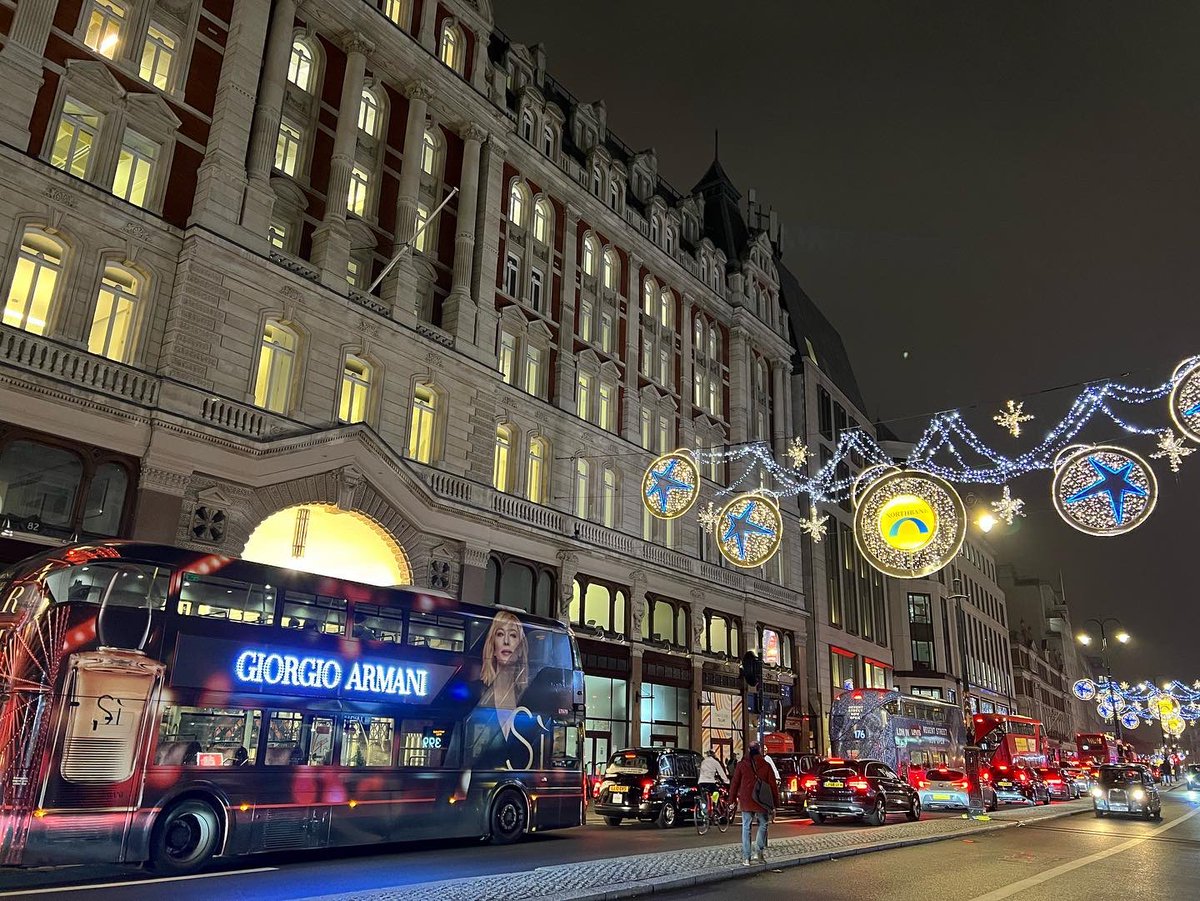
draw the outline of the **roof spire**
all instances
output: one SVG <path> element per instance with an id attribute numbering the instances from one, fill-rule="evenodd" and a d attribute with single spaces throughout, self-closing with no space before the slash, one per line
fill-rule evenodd
<path id="1" fill-rule="evenodd" d="M 714 129 L 714 161 L 719 161 L 719 129 Z"/>

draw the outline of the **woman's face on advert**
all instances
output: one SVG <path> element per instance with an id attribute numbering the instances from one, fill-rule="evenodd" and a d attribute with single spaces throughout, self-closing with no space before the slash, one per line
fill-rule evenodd
<path id="1" fill-rule="evenodd" d="M 510 664 L 513 660 L 519 649 L 522 638 L 521 630 L 518 624 L 505 623 L 498 627 L 494 639 L 494 656 L 498 663 L 503 666 Z"/>

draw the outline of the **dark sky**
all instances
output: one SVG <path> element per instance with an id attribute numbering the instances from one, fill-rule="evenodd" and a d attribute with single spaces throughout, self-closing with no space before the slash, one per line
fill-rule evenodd
<path id="1" fill-rule="evenodd" d="M 655 147 L 663 177 L 682 190 L 690 189 L 712 159 L 714 129 L 721 129 L 721 161 L 735 182 L 778 210 L 787 230 L 785 260 L 845 339 L 872 417 L 888 421 L 903 437 L 914 437 L 934 410 L 978 406 L 970 422 L 1002 449 L 1023 450 L 989 421 L 1004 401 L 1058 385 L 1129 373 L 1127 381 L 1141 385 L 1165 381 L 1178 360 L 1200 351 L 1200 5 L 1184 3 L 981 3 L 616 0 L 590 5 L 548 0 L 496 0 L 498 24 L 515 42 L 547 44 L 550 71 L 582 100 L 605 99 L 612 130 L 633 148 Z M 1135 643 L 1114 656 L 1114 673 L 1131 680 L 1154 676 L 1200 679 L 1200 605 L 1188 574 L 1200 491 L 1199 453 L 1185 460 L 1179 477 L 1156 461 L 1161 493 L 1158 509 L 1144 526 L 1122 538 L 1090 538 L 1066 526 L 1049 505 L 1049 474 L 1034 474 L 1013 487 L 1030 511 L 1018 530 L 991 533 L 1000 558 L 1056 580 L 1061 569 L 1074 617 L 1120 615 Z M 1076 388 L 1027 400 L 1034 440 L 1066 412 Z M 1155 449 L 1152 438 L 1126 438 L 1109 425 L 1088 437 L 1121 440 L 1145 454 Z M 1166 402 L 1136 414 L 1148 425 L 1168 422 Z"/>

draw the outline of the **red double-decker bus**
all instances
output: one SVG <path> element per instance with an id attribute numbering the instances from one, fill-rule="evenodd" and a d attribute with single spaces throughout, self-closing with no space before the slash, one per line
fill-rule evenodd
<path id="1" fill-rule="evenodd" d="M 1027 717 L 1018 715 L 982 713 L 972 716 L 974 743 L 982 749 L 990 764 L 1012 766 L 1024 764 L 1031 766 L 1045 766 L 1048 761 L 1042 739 L 1042 725 L 1040 721 Z"/>
<path id="2" fill-rule="evenodd" d="M 1107 764 L 1115 764 L 1119 762 L 1118 748 L 1114 742 L 1110 742 L 1103 733 L 1078 733 L 1075 737 L 1081 763 L 1092 767 L 1096 767 Z"/>
<path id="3" fill-rule="evenodd" d="M 577 646 L 566 626 L 520 612 L 472 605 L 415 590 L 377 587 L 187 550 L 129 542 L 104 542 L 56 549 L 0 572 L 0 864 L 145 863 L 170 875 L 196 870 L 215 856 L 414 839 L 479 836 L 506 843 L 531 832 L 582 825 L 582 741 L 584 693 Z"/>

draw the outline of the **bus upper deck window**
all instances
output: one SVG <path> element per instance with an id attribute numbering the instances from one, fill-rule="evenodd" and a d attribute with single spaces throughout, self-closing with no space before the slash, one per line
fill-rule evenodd
<path id="1" fill-rule="evenodd" d="M 66 567 L 46 575 L 45 583 L 54 602 L 80 602 L 113 606 L 161 609 L 165 607 L 171 569 L 148 564 L 106 561 Z"/>
<path id="2" fill-rule="evenodd" d="M 356 602 L 354 609 L 353 638 L 396 643 L 401 643 L 403 639 L 403 610 Z"/>
<path id="3" fill-rule="evenodd" d="M 313 631 L 333 635 L 345 635 L 347 602 L 343 599 L 309 594 L 288 589 L 284 594 L 284 603 L 280 624 L 285 628 Z"/>
<path id="4" fill-rule="evenodd" d="M 421 646 L 459 652 L 463 651 L 465 638 L 465 624 L 461 617 L 427 614 L 413 612 L 410 617 L 408 641 L 408 645 Z"/>
<path id="5" fill-rule="evenodd" d="M 253 624 L 270 625 L 274 623 L 275 589 L 268 585 L 257 585 L 238 580 L 225 579 L 208 575 L 202 576 L 196 573 L 185 573 L 180 593 L 179 610 L 181 614 Z"/>

